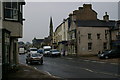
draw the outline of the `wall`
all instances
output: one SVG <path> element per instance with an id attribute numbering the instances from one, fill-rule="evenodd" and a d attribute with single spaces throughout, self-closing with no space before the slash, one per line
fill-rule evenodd
<path id="1" fill-rule="evenodd" d="M 2 76 L 2 30 L 0 28 L 0 80 L 1 80 Z"/>
<path id="2" fill-rule="evenodd" d="M 10 31 L 11 33 L 11 37 L 22 38 L 23 35 L 22 34 L 23 27 L 21 23 L 17 22 L 3 21 L 3 28 L 4 28 Z"/>
<path id="3" fill-rule="evenodd" d="M 109 28 L 105 27 L 107 28 L 103 27 L 99 28 L 101 27 L 78 27 L 78 31 L 77 34 L 78 32 L 77 39 L 77 44 L 78 50 L 77 48 L 78 54 L 79 55 L 84 55 L 89 54 L 87 55 L 91 54 L 89 55 L 93 54 L 97 54 L 99 50 L 100 51 L 103 51 L 103 43 L 106 42 L 107 42 L 107 46 L 108 50 L 110 46 L 109 45 L 109 34 L 107 34 L 107 39 L 105 39 L 105 30 L 109 30 Z M 88 50 L 88 43 L 91 42 L 92 44 L 92 50 Z M 92 35 L 91 39 L 88 39 L 88 33 L 91 33 L 91 37 Z M 100 36 L 100 39 L 97 39 L 97 35 L 99 32 Z M 79 36 L 80 38 L 80 43 L 79 40 Z"/>
<path id="4" fill-rule="evenodd" d="M 116 35 L 118 34 L 118 30 L 114 30 L 113 32 L 112 30 L 111 37 L 113 41 L 117 40 Z"/>
<path id="5" fill-rule="evenodd" d="M 0 80 L 1 80 L 2 76 L 2 4 L 0 0 Z"/>

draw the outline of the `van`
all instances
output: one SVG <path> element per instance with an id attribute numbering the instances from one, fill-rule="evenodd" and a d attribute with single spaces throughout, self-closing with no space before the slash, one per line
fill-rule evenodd
<path id="1" fill-rule="evenodd" d="M 25 54 L 25 49 L 23 48 L 19 48 L 19 54 Z"/>
<path id="2" fill-rule="evenodd" d="M 43 55 L 45 56 L 49 56 L 50 50 L 51 50 L 51 46 L 43 46 L 44 51 Z"/>

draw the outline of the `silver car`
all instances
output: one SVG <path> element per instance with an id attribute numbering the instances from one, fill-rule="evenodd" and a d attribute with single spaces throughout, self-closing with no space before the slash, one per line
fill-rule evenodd
<path id="1" fill-rule="evenodd" d="M 36 63 L 43 64 L 43 55 L 39 53 L 28 53 L 26 57 L 26 61 L 27 65 L 28 63 L 32 64 L 30 63 Z"/>
<path id="2" fill-rule="evenodd" d="M 53 49 L 49 51 L 51 52 L 48 54 L 52 57 L 57 56 L 61 56 L 61 54 L 57 49 Z"/>

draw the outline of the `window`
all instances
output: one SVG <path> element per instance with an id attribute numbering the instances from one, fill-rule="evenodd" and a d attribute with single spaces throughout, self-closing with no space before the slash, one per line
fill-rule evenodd
<path id="1" fill-rule="evenodd" d="M 100 39 L 100 34 L 97 34 L 97 39 Z"/>
<path id="2" fill-rule="evenodd" d="M 92 48 L 92 43 L 88 43 L 88 50 L 91 50 Z"/>
<path id="3" fill-rule="evenodd" d="M 107 45 L 106 41 L 103 45 L 103 48 L 106 49 L 107 49 Z"/>
<path id="4" fill-rule="evenodd" d="M 18 2 L 12 2 L 13 1 L 11 0 L 11 2 L 6 2 L 4 4 L 4 11 L 5 15 L 4 13 L 4 19 L 7 20 L 13 20 L 18 21 Z"/>
<path id="5" fill-rule="evenodd" d="M 88 39 L 91 39 L 91 33 L 88 33 Z"/>
<path id="6" fill-rule="evenodd" d="M 105 34 L 105 38 L 107 41 L 107 34 Z"/>
<path id="7" fill-rule="evenodd" d="M 80 42 L 80 36 L 79 38 L 79 44 Z"/>

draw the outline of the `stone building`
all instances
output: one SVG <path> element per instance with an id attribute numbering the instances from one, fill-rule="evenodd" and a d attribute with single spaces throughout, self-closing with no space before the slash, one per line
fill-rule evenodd
<path id="1" fill-rule="evenodd" d="M 39 49 L 40 48 L 42 48 L 42 41 L 43 43 L 44 39 L 38 39 L 34 38 L 32 41 L 33 48 L 34 47 L 35 47 Z"/>
<path id="2" fill-rule="evenodd" d="M 10 69 L 15 69 L 18 64 L 18 38 L 22 38 L 23 24 L 23 12 L 22 8 L 23 10 L 23 5 L 25 5 L 25 4 L 24 0 L 20 0 L 18 3 L 18 1 L 14 2 L 10 1 L 12 2 L 2 2 L 4 1 L 2 0 L 0 2 L 0 29 L 2 32 L 0 35 L 1 39 L 0 37 L 0 44 L 2 44 L 2 53 L 0 53 L 0 55 L 3 55 L 1 56 L 0 57 L 1 59 L 2 57 L 2 74 L 3 74 L 2 76 L 4 77 L 4 74 Z"/>
<path id="3" fill-rule="evenodd" d="M 54 38 L 53 36 L 54 40 L 53 38 L 54 42 L 52 42 L 57 44 L 57 49 L 59 49 L 59 51 L 64 52 L 62 51 L 67 51 L 67 46 L 68 48 L 67 43 L 67 41 L 68 37 L 67 39 L 68 35 L 68 19 L 64 19 L 62 23 L 57 27 L 54 33 Z"/>
<path id="4" fill-rule="evenodd" d="M 96 55 L 99 51 L 102 52 L 103 50 L 110 49 L 110 41 L 111 43 L 110 34 L 110 28 L 114 27 L 115 23 L 115 21 L 109 20 L 109 15 L 108 17 L 107 12 L 103 18 L 103 20 L 99 20 L 97 17 L 97 13 L 92 9 L 92 5 L 90 4 L 84 4 L 83 7 L 79 7 L 79 10 L 77 10 L 73 11 L 73 13 L 69 15 L 69 23 L 70 21 L 68 28 L 68 51 L 69 55 L 76 55 L 74 56 L 83 55 Z"/>

